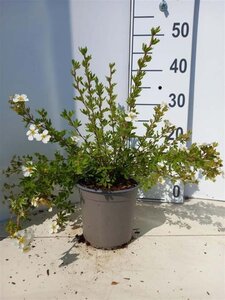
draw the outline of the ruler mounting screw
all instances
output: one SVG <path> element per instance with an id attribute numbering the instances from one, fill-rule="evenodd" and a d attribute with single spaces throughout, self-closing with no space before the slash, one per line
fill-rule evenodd
<path id="1" fill-rule="evenodd" d="M 162 0 L 159 5 L 159 8 L 161 12 L 167 12 L 168 10 L 168 5 L 165 0 Z"/>

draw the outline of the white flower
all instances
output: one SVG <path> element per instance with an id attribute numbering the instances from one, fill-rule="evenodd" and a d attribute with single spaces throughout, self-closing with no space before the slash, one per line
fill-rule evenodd
<path id="1" fill-rule="evenodd" d="M 164 122 L 165 126 L 170 127 L 174 125 L 168 120 L 164 120 Z"/>
<path id="2" fill-rule="evenodd" d="M 79 139 L 79 137 L 75 136 L 71 136 L 71 139 L 74 143 L 78 143 Z"/>
<path id="3" fill-rule="evenodd" d="M 130 122 L 134 121 L 137 117 L 137 114 L 136 113 L 131 111 L 131 112 L 128 113 L 127 117 L 125 117 L 125 121 Z"/>
<path id="4" fill-rule="evenodd" d="M 27 162 L 27 165 L 26 166 L 22 166 L 22 170 L 24 177 L 28 177 L 32 176 L 32 174 L 36 168 L 34 167 L 32 162 Z"/>
<path id="5" fill-rule="evenodd" d="M 14 237 L 16 238 L 16 243 L 19 249 L 21 249 L 23 251 L 28 251 L 30 249 L 30 245 L 34 238 L 34 231 L 31 229 L 24 229 L 26 230 L 21 230 L 16 233 Z"/>
<path id="6" fill-rule="evenodd" d="M 29 98 L 28 100 L 27 95 L 23 94 L 19 95 L 20 94 L 15 94 L 12 100 L 14 103 L 21 102 L 25 102 L 29 101 Z"/>
<path id="7" fill-rule="evenodd" d="M 30 228 L 26 229 L 25 230 L 25 234 L 28 240 L 33 241 L 34 237 L 34 230 Z"/>
<path id="8" fill-rule="evenodd" d="M 58 230 L 60 227 L 57 223 L 56 221 L 53 221 L 50 228 L 50 233 L 53 234 L 58 232 Z"/>
<path id="9" fill-rule="evenodd" d="M 32 141 L 32 139 L 33 141 L 35 137 L 36 138 L 37 133 L 38 135 L 38 130 L 36 126 L 33 124 L 31 124 L 28 131 L 27 131 L 26 135 L 28 136 L 28 140 Z"/>
<path id="10" fill-rule="evenodd" d="M 165 184 L 165 179 L 164 178 L 160 176 L 158 180 L 160 184 L 163 184 L 161 185 Z"/>
<path id="11" fill-rule="evenodd" d="M 173 170 L 172 169 L 171 175 L 172 177 L 176 177 L 177 176 L 177 172 L 176 172 Z"/>
<path id="12" fill-rule="evenodd" d="M 164 167 L 165 164 L 162 162 L 158 162 L 157 164 L 160 168 Z"/>
<path id="13" fill-rule="evenodd" d="M 33 197 L 31 201 L 31 205 L 35 207 L 38 207 L 39 203 L 39 197 Z"/>
<path id="14" fill-rule="evenodd" d="M 38 132 L 35 136 L 35 137 L 37 141 L 41 141 L 46 144 L 47 143 L 48 143 L 51 137 L 48 133 L 48 130 L 44 130 L 43 132 L 39 134 Z"/>
<path id="15" fill-rule="evenodd" d="M 49 207 L 48 212 L 52 212 L 53 208 L 51 207 Z"/>

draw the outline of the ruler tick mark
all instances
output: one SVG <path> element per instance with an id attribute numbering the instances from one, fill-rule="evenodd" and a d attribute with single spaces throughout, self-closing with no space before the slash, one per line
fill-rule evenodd
<path id="1" fill-rule="evenodd" d="M 164 70 L 160 69 L 143 69 L 143 71 L 148 72 L 161 72 Z M 132 70 L 132 72 L 139 72 L 137 71 L 139 70 L 136 69 Z"/>
<path id="2" fill-rule="evenodd" d="M 137 106 L 156 106 L 160 104 L 154 103 L 136 103 Z"/>
<path id="3" fill-rule="evenodd" d="M 145 122 L 149 122 L 149 120 L 138 120 L 135 122 L 139 122 L 144 123 Z"/>
<path id="4" fill-rule="evenodd" d="M 150 37 L 153 35 L 151 34 L 147 34 L 143 33 L 145 34 L 135 34 L 132 36 L 137 37 Z M 165 34 L 157 34 L 154 36 L 165 36 Z"/>
<path id="5" fill-rule="evenodd" d="M 150 16 L 138 15 L 139 16 L 134 16 L 134 18 L 154 18 L 154 16 Z"/>
<path id="6" fill-rule="evenodd" d="M 138 52 L 132 52 L 132 54 L 137 55 L 141 55 L 145 53 L 140 51 L 141 52 L 136 51 Z M 149 54 L 152 54 L 152 52 L 149 52 Z"/>

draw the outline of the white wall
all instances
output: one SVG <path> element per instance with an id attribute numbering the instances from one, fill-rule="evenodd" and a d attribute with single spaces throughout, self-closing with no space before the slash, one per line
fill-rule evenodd
<path id="1" fill-rule="evenodd" d="M 25 93 L 29 96 L 32 109 L 42 107 L 48 108 L 57 128 L 62 128 L 62 123 L 57 114 L 65 107 L 72 109 L 73 105 L 72 79 L 70 75 L 70 63 L 72 57 L 78 58 L 77 47 L 87 45 L 94 58 L 93 69 L 103 75 L 107 74 L 107 64 L 115 60 L 118 71 L 116 77 L 118 84 L 119 101 L 123 103 L 127 95 L 128 67 L 129 33 L 130 0 L 41 0 L 37 1 L 27 0 L 0 0 L 0 95 L 1 99 L 0 120 L 0 136 L 1 140 L 0 155 L 0 169 L 4 168 L 8 165 L 12 155 L 41 151 L 50 154 L 53 146 L 36 143 L 31 143 L 26 140 L 25 129 L 17 116 L 9 110 L 7 100 L 9 95 L 16 93 Z M 202 142 L 209 142 L 216 140 L 220 142 L 220 149 L 224 158 L 225 148 L 224 142 L 225 138 L 223 117 L 224 113 L 224 84 L 225 80 L 224 71 L 224 40 L 225 34 L 224 27 L 224 1 L 207 1 L 202 0 L 200 7 L 197 52 L 196 79 L 194 98 L 194 114 L 193 119 L 194 129 L 193 139 Z M 224 180 L 220 179 L 215 184 L 201 183 L 199 192 L 195 192 L 194 196 L 214 198 L 225 200 Z M 0 203 L 0 220 L 7 217 L 7 210 Z M 209 41 L 213 35 L 214 45 Z M 193 192 L 188 190 L 189 195 Z"/>
<path id="2" fill-rule="evenodd" d="M 225 163 L 225 81 L 225 0 L 200 0 L 197 39 L 196 66 L 193 115 L 193 142 L 210 143 L 215 141 L 219 142 L 219 150 Z M 215 183 L 207 181 L 201 181 L 196 191 L 196 187 L 186 189 L 186 194 L 190 196 L 210 199 L 225 200 L 225 180 L 222 176 L 217 178 Z"/>
<path id="3" fill-rule="evenodd" d="M 92 56 L 91 68 L 97 74 L 102 81 L 105 82 L 105 76 L 109 74 L 109 63 L 115 62 L 117 71 L 114 77 L 117 84 L 116 90 L 118 95 L 118 100 L 121 104 L 125 103 L 127 97 L 128 89 L 129 41 L 129 23 L 130 17 L 129 4 L 129 0 L 76 0 L 70 2 L 71 37 L 74 56 L 78 61 L 81 57 L 77 48 L 87 46 L 89 52 Z"/>
<path id="4" fill-rule="evenodd" d="M 20 119 L 14 112 L 9 109 L 8 100 L 9 95 L 17 93 L 26 93 L 30 99 L 30 105 L 33 110 L 37 108 L 45 107 L 49 112 L 57 128 L 62 128 L 62 123 L 59 117 L 59 113 L 65 107 L 73 109 L 73 103 L 71 100 L 73 96 L 72 80 L 70 72 L 72 53 L 70 29 L 70 18 L 69 1 L 57 1 L 42 0 L 38 1 L 26 0 L 0 0 L 0 136 L 1 140 L 0 153 L 0 169 L 6 168 L 13 154 L 25 154 L 39 151 L 50 154 L 55 146 L 34 142 L 28 142 L 25 133 L 26 131 Z M 8 210 L 0 203 L 0 220 L 8 217 Z M 1 181 L 3 181 L 2 174 Z"/>

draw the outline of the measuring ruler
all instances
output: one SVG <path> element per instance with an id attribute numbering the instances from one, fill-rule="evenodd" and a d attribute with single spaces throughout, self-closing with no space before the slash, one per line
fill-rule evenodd
<path id="1" fill-rule="evenodd" d="M 155 46 L 153 51 L 152 60 L 145 70 L 146 74 L 142 83 L 142 91 L 140 97 L 137 98 L 136 109 L 139 114 L 136 122 L 137 130 L 137 134 L 142 135 L 145 129 L 143 123 L 148 122 L 153 114 L 154 106 L 162 103 L 167 103 L 170 108 L 165 117 L 178 128 L 168 136 L 171 141 L 181 134 L 187 131 L 188 121 L 191 65 L 193 22 L 195 1 L 187 0 L 170 0 L 166 1 L 146 0 L 131 0 L 130 37 L 130 67 L 129 86 L 131 86 L 131 78 L 137 71 L 137 61 L 142 54 L 142 43 L 148 43 L 151 36 L 150 31 L 152 27 L 160 26 L 161 30 L 157 36 L 161 42 Z M 182 203 L 184 195 L 184 187 L 181 181 L 174 184 L 167 179 L 164 184 L 159 184 L 147 192 L 140 192 L 140 197 L 149 200 L 157 200 L 163 202 L 169 202 Z"/>

